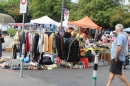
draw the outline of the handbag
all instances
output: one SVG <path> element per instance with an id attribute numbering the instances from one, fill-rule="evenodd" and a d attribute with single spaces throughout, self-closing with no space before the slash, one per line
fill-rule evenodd
<path id="1" fill-rule="evenodd" d="M 130 55 L 127 55 L 126 58 L 129 59 L 130 59 Z"/>
<path id="2" fill-rule="evenodd" d="M 124 66 L 125 65 L 129 65 L 129 59 L 127 55 L 125 58 Z"/>
<path id="3" fill-rule="evenodd" d="M 1 43 L 5 43 L 5 42 L 4 38 L 1 38 Z"/>

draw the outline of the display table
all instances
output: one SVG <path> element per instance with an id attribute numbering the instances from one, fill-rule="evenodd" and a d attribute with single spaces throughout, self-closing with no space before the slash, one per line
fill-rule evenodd
<path id="1" fill-rule="evenodd" d="M 101 51 L 101 56 L 100 54 L 99 58 L 100 56 L 99 61 L 108 61 L 109 64 L 111 60 L 110 53 L 110 49 L 106 48 L 95 48 L 92 47 L 88 48 L 84 48 L 79 50 L 87 52 L 91 50 L 94 55 L 95 55 L 96 51 Z M 80 54 L 83 55 L 83 52 Z"/>
<path id="2" fill-rule="evenodd" d="M 95 50 L 100 50 L 104 51 L 105 50 L 109 50 L 105 48 L 94 48 L 90 47 L 92 48 L 86 48 L 80 49 L 85 51 L 88 52 L 86 51 L 92 50 L 97 51 Z"/>

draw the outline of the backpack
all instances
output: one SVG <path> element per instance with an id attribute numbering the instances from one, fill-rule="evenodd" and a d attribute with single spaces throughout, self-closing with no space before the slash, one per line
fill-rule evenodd
<path id="1" fill-rule="evenodd" d="M 80 58 L 80 50 L 79 43 L 75 38 L 71 38 L 69 41 L 69 45 L 67 47 L 68 50 L 66 51 L 68 51 L 67 54 L 66 58 L 67 62 L 79 62 Z"/>

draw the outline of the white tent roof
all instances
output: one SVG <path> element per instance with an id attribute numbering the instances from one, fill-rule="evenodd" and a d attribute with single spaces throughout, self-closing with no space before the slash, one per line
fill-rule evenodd
<path id="1" fill-rule="evenodd" d="M 67 26 L 67 22 L 69 21 L 63 21 L 63 26 L 66 27 Z M 61 24 L 61 22 L 57 23 L 57 26 L 60 26 Z"/>
<path id="2" fill-rule="evenodd" d="M 31 24 L 32 23 L 45 24 L 52 24 L 57 25 L 55 24 L 59 23 L 53 20 L 47 16 L 43 16 L 43 17 L 37 19 L 31 20 Z"/>

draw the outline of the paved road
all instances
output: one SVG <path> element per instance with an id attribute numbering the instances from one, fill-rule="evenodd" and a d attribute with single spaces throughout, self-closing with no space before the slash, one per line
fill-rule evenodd
<path id="1" fill-rule="evenodd" d="M 39 71 L 31 70 L 26 70 L 25 69 L 24 74 L 29 76 L 35 78 L 42 80 L 48 83 L 53 83 L 58 85 L 59 86 L 92 86 L 91 83 L 92 85 L 92 80 L 93 68 L 83 69 L 71 69 L 73 70 L 62 68 L 56 68 L 58 69 L 48 70 L 43 70 Z M 98 70 L 97 86 L 105 86 L 106 82 L 107 84 L 108 77 L 109 71 L 108 73 L 109 66 L 100 66 Z M 113 82 L 112 86 L 126 86 L 116 77 Z M 130 66 L 129 69 L 125 70 L 123 70 L 124 75 L 126 75 L 126 76 L 129 80 L 130 82 Z"/>
<path id="2" fill-rule="evenodd" d="M 23 78 L 20 78 L 18 73 L 16 72 L 3 69 L 0 69 L 0 86 L 58 86 L 55 84 L 47 83 L 42 80 L 38 79 L 25 75 L 24 76 Z"/>
<path id="3" fill-rule="evenodd" d="M 56 68 L 52 70 L 24 70 L 24 77 L 22 79 L 21 78 L 19 78 L 19 71 L 17 70 L 17 71 L 12 71 L 12 73 L 11 74 L 13 74 L 11 75 L 12 78 L 16 78 L 16 81 L 15 82 L 16 84 L 18 84 L 17 80 L 20 81 L 21 83 L 24 83 L 25 80 L 25 83 L 28 83 L 27 81 L 29 80 L 30 85 L 26 85 L 26 86 L 33 86 L 33 85 L 36 86 L 37 85 L 37 86 L 41 86 L 40 83 L 42 83 L 43 85 L 42 86 L 50 86 L 49 84 L 51 84 L 51 86 L 92 86 L 91 84 L 92 84 L 92 74 L 93 74 L 93 67 L 87 68 L 87 69 L 67 69 L 63 67 Z M 97 86 L 105 86 L 106 83 L 107 83 L 109 72 L 108 70 L 109 70 L 109 66 L 108 65 L 106 66 L 105 65 L 103 66 L 103 65 L 101 65 L 98 67 L 98 75 L 97 75 Z M 0 83 L 4 84 L 3 83 L 7 83 L 7 84 L 10 83 L 11 81 L 10 81 L 11 78 L 10 78 L 6 80 L 6 78 L 8 78 L 10 76 L 10 72 L 9 71 L 4 72 L 5 70 L 2 70 L 0 69 L 0 74 L 2 74 L 2 76 L 6 76 L 6 77 L 3 77 L 1 79 L 5 79 L 5 80 L 3 80 L 2 81 L 0 80 Z M 117 77 L 114 79 L 112 86 L 126 86 Z M 125 70 L 123 69 L 123 73 L 128 79 L 130 81 L 130 66 L 128 66 L 128 69 Z M 23 85 L 16 85 L 15 84 L 10 86 L 23 86 Z M 45 83 L 49 83 L 49 84 L 45 84 Z M 4 73 L 1 73 L 1 72 L 4 72 Z M 15 75 L 12 77 L 12 75 Z M 3 86 L 6 86 L 6 85 L 3 85 Z M 36 80 L 36 81 L 35 81 Z M 13 82 L 13 81 L 12 81 Z M 45 84 L 45 85 L 44 84 Z"/>

